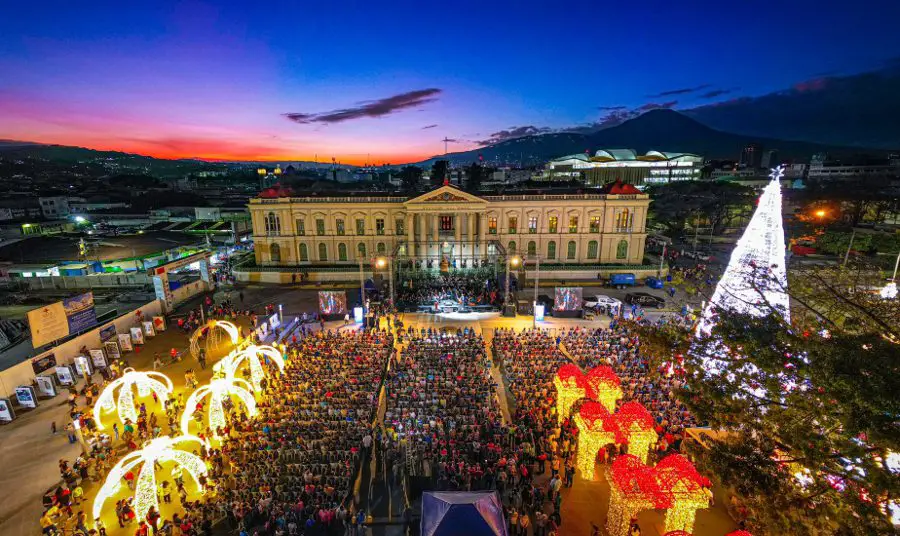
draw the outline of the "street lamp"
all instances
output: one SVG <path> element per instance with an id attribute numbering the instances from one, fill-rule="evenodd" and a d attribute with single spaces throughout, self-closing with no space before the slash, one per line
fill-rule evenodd
<path id="1" fill-rule="evenodd" d="M 898 295 L 898 289 L 896 281 L 898 270 L 900 267 L 900 252 L 895 262 L 895 265 L 892 276 L 889 283 L 883 288 L 881 290 L 879 294 L 884 299 L 895 299 Z"/>
<path id="2" fill-rule="evenodd" d="M 540 272 L 540 257 L 536 255 L 534 256 L 535 262 L 535 278 L 534 285 L 533 308 L 533 327 L 536 327 L 537 310 L 538 302 L 538 291 Z"/>
<path id="3" fill-rule="evenodd" d="M 521 258 L 518 256 L 514 256 L 509 258 L 506 264 L 505 294 L 504 305 L 508 303 L 509 301 L 510 275 L 510 266 L 517 268 L 521 262 Z"/>

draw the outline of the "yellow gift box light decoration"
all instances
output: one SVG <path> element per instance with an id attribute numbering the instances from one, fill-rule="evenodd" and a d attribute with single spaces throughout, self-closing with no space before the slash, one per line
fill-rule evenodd
<path id="1" fill-rule="evenodd" d="M 574 421 L 579 431 L 576 463 L 582 479 L 589 480 L 594 480 L 596 458 L 600 449 L 611 443 L 616 443 L 616 431 L 610 427 L 612 420 L 609 413 L 602 404 L 594 401 L 586 401 L 581 406 L 578 413 L 574 416 Z"/>
<path id="2" fill-rule="evenodd" d="M 693 532 L 696 510 L 709 508 L 709 500 L 705 487 L 710 485 L 709 481 L 698 473 L 694 465 L 681 454 L 672 454 L 662 459 L 654 469 L 659 486 L 669 497 L 670 506 L 665 517 L 665 531 L 683 530 L 689 533 Z"/>
<path id="3" fill-rule="evenodd" d="M 556 403 L 557 415 L 558 423 L 561 425 L 566 418 L 568 418 L 572 407 L 576 401 L 586 397 L 588 393 L 587 385 L 585 376 L 579 368 L 572 364 L 566 364 L 561 366 L 553 379 L 553 383 L 556 389 L 557 398 Z"/>
<path id="4" fill-rule="evenodd" d="M 590 370 L 587 374 L 587 381 L 588 387 L 593 394 L 592 398 L 597 400 L 611 413 L 615 411 L 616 403 L 623 395 L 620 380 L 611 367 L 606 366 L 599 366 Z"/>
<path id="5" fill-rule="evenodd" d="M 628 454 L 617 457 L 611 465 L 606 477 L 610 484 L 610 501 L 606 527 L 609 536 L 628 536 L 630 525 L 630 520 L 641 510 L 667 508 L 671 504 L 669 497 L 660 487 L 653 468 L 646 466 L 635 456 Z"/>
<path id="6" fill-rule="evenodd" d="M 624 404 L 617 410 L 613 417 L 616 425 L 618 442 L 628 444 L 628 453 L 634 455 L 646 464 L 651 446 L 657 441 L 658 436 L 655 430 L 655 422 L 651 414 L 642 404 L 632 401 Z"/>

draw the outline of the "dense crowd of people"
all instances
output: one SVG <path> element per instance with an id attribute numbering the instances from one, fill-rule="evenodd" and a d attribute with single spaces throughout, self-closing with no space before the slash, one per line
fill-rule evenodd
<path id="1" fill-rule="evenodd" d="M 371 446 L 371 427 L 384 368 L 393 351 L 393 337 L 389 332 L 374 330 L 362 332 L 320 332 L 290 345 L 288 352 L 291 357 L 282 376 L 274 376 L 259 407 L 259 415 L 250 420 L 235 423 L 223 448 L 232 465 L 233 472 L 226 480 L 220 500 L 228 506 L 230 519 L 245 528 L 264 526 L 269 533 L 280 529 L 289 534 L 342 532 L 350 517 L 346 500 L 352 489 L 355 472 L 367 446 Z"/>
<path id="2" fill-rule="evenodd" d="M 498 305 L 502 299 L 501 292 L 494 278 L 487 275 L 480 276 L 459 274 L 443 274 L 433 277 L 409 280 L 398 289 L 397 304 L 404 308 L 423 306 L 428 306 L 437 309 L 442 302 L 449 301 L 455 304 L 467 306 L 488 305 Z"/>

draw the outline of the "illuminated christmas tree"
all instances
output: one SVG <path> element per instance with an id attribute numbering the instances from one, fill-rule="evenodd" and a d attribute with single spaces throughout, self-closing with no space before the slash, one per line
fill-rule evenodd
<path id="1" fill-rule="evenodd" d="M 779 166 L 770 173 L 771 182 L 765 187 L 749 224 L 733 251 L 726 269 L 716 288 L 710 301 L 704 309 L 697 330 L 698 334 L 708 335 L 716 322 L 716 311 L 722 309 L 755 316 L 764 316 L 776 309 L 787 320 L 789 320 L 789 299 L 786 293 L 787 288 L 784 232 L 782 220 L 782 200 L 780 180 L 784 173 L 783 166 Z"/>

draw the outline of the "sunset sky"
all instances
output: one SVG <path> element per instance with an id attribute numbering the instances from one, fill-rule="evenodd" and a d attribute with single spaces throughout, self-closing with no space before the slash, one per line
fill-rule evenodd
<path id="1" fill-rule="evenodd" d="M 900 54 L 895 26 L 900 17 L 900 3 L 865 0 L 851 4 L 803 1 L 714 2 L 708 0 L 679 3 L 656 1 L 613 4 L 597 2 L 208 2 L 16 2 L 4 8 L 0 32 L 0 138 L 129 151 L 164 158 L 194 157 L 231 160 L 337 160 L 350 163 L 412 161 L 443 153 L 443 137 L 452 138 L 451 150 L 467 149 L 537 129 L 560 129 L 614 121 L 623 112 L 660 107 L 684 109 L 743 96 L 760 95 L 816 82 L 821 76 L 865 70 Z"/>

